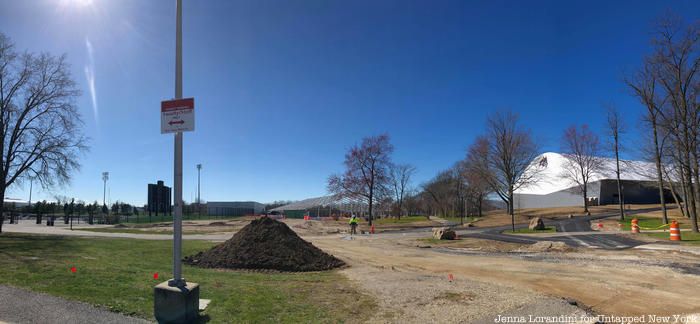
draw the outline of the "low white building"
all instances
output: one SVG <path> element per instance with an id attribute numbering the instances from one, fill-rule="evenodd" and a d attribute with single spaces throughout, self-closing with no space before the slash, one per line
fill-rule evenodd
<path id="1" fill-rule="evenodd" d="M 567 157 L 559 153 L 547 152 L 537 157 L 531 167 L 538 168 L 538 182 L 516 189 L 514 196 L 514 205 L 515 209 L 579 206 L 583 206 L 583 195 L 577 184 L 564 176 Z M 622 185 L 622 199 L 625 203 L 640 204 L 654 204 L 660 202 L 658 187 L 656 183 L 656 166 L 652 163 L 640 161 L 621 160 L 620 165 Z M 590 205 L 618 204 L 620 200 L 617 188 L 615 159 L 601 158 L 601 172 L 592 176 L 588 183 L 587 190 Z M 670 193 L 667 193 L 667 202 L 672 199 Z"/>
<path id="2" fill-rule="evenodd" d="M 233 201 L 229 202 L 219 201 L 220 202 L 210 201 L 206 203 L 208 215 L 213 216 L 237 216 L 256 215 L 262 213 L 264 210 L 264 205 L 260 203 L 252 201 Z"/>

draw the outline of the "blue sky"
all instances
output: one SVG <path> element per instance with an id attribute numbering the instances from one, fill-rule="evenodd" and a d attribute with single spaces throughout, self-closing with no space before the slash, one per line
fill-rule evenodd
<path id="1" fill-rule="evenodd" d="M 586 123 L 601 132 L 604 121 L 602 103 L 613 102 L 624 112 L 629 131 L 628 155 L 633 157 L 641 108 L 621 82 L 623 75 L 637 66 L 648 51 L 652 22 L 668 10 L 684 15 L 700 12 L 699 1 L 527 1 L 265 1 L 184 1 L 184 95 L 196 99 L 196 132 L 184 134 L 184 199 L 191 202 L 196 192 L 196 163 L 202 163 L 202 200 L 256 200 L 299 199 L 326 194 L 327 175 L 341 171 L 344 152 L 363 137 L 388 132 L 395 147 L 394 160 L 417 166 L 416 185 L 463 157 L 467 147 L 483 129 L 488 112 L 507 108 L 519 113 L 524 124 L 540 139 L 545 150 L 558 150 L 563 128 L 576 123 Z M 162 1 L 114 0 L 0 0 L 0 31 L 12 38 L 18 49 L 67 54 L 75 78 L 84 94 L 78 101 L 92 149 L 82 157 L 82 168 L 68 187 L 34 191 L 34 199 L 51 199 L 56 193 L 89 201 L 102 199 L 101 171 L 110 171 L 109 198 L 143 205 L 146 199 L 146 183 L 161 179 L 171 185 L 173 136 L 159 134 L 159 101 L 173 97 L 174 90 L 174 0 Z M 14 187 L 7 196 L 27 199 L 28 188 Z M 94 85 L 95 106 L 92 100 L 91 81 Z"/>

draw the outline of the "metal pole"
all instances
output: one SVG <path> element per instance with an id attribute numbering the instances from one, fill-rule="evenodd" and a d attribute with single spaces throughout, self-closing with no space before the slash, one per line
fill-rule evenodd
<path id="1" fill-rule="evenodd" d="M 197 165 L 198 174 L 198 178 L 197 195 L 197 204 L 199 204 L 201 203 L 201 199 L 200 182 L 200 178 L 201 169 L 202 165 L 200 164 Z"/>
<path id="2" fill-rule="evenodd" d="M 201 164 L 197 164 L 198 177 L 197 192 L 197 212 L 198 218 L 202 219 L 201 218 L 201 200 L 200 181 L 200 175 L 202 166 Z"/>
<path id="3" fill-rule="evenodd" d="M 32 192 L 33 182 L 33 178 L 30 178 L 30 189 L 28 205 L 30 209 L 31 208 Z"/>
<path id="4" fill-rule="evenodd" d="M 170 286 L 176 286 L 181 287 L 186 285 L 185 281 L 182 277 L 181 272 L 182 214 L 182 173 L 183 175 L 182 164 L 183 136 L 182 132 L 176 132 L 174 139 L 174 203 L 175 207 L 173 227 L 174 225 L 173 252 L 173 279 L 169 283 Z M 176 47 L 175 86 L 175 99 L 182 99 L 182 0 L 177 0 L 176 5 Z"/>

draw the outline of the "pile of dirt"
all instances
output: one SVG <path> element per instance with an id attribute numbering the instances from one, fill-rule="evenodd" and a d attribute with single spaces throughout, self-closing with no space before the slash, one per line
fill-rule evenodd
<path id="1" fill-rule="evenodd" d="M 326 253 L 300 237 L 284 223 L 266 217 L 262 217 L 253 221 L 238 232 L 229 240 L 206 251 L 185 258 L 184 262 L 188 264 L 208 268 L 251 269 L 269 269 L 283 271 L 316 271 L 327 270 L 343 266 L 344 262 Z"/>
<path id="2" fill-rule="evenodd" d="M 541 241 L 519 249 L 520 252 L 565 252 L 572 251 L 573 248 L 562 242 L 545 241 Z"/>

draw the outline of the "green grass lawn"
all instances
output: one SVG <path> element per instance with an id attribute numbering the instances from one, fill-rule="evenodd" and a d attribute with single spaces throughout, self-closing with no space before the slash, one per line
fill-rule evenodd
<path id="1" fill-rule="evenodd" d="M 160 215 L 158 216 L 152 215 L 150 218 L 147 214 L 145 215 L 139 215 L 138 217 L 134 215 L 126 216 L 120 216 L 121 223 L 128 224 L 146 224 L 151 223 L 170 222 L 174 221 L 172 216 L 164 216 Z M 183 221 L 194 220 L 209 220 L 211 221 L 228 220 L 240 218 L 242 216 L 217 216 L 201 215 L 194 214 L 190 215 L 183 215 Z"/>
<path id="2" fill-rule="evenodd" d="M 111 310 L 152 320 L 153 298 L 153 286 L 170 278 L 172 247 L 171 242 L 128 239 L 75 238 L 2 233 L 0 237 L 0 283 L 34 290 L 106 307 Z M 373 299 L 360 293 L 346 278 L 337 271 L 309 273 L 254 273 L 206 269 L 183 266 L 183 273 L 186 279 L 200 284 L 201 298 L 213 300 L 204 314 L 211 322 L 341 322 L 349 320 L 364 320 L 375 310 L 376 304 Z M 214 243 L 197 241 L 183 241 L 183 256 L 210 248 Z M 153 279 L 154 272 L 159 272 L 160 280 Z M 77 269 L 76 274 L 69 271 L 74 265 Z"/>
<path id="3" fill-rule="evenodd" d="M 700 233 L 698 233 L 683 231 L 681 234 L 681 242 L 691 244 L 700 245 Z M 669 240 L 670 236 L 669 232 L 647 232 L 645 233 L 642 229 L 642 234 L 662 240 Z"/>
<path id="4" fill-rule="evenodd" d="M 556 228 L 552 226 L 548 226 L 543 230 L 532 230 L 526 227 L 517 229 L 515 231 L 509 230 L 503 231 L 503 233 L 512 234 L 524 234 L 545 233 L 552 233 L 556 232 Z"/>
<path id="5" fill-rule="evenodd" d="M 662 229 L 668 229 L 669 226 L 658 228 L 664 224 L 661 218 L 650 217 L 638 216 L 631 216 L 633 217 L 627 216 L 624 221 L 617 221 L 623 224 L 622 229 L 625 231 L 631 231 L 631 221 L 634 217 L 639 220 L 639 225 L 642 229 L 642 232 L 645 228 Z"/>
<path id="6" fill-rule="evenodd" d="M 395 218 L 384 218 L 373 220 L 376 225 L 399 224 L 407 224 L 417 222 L 429 221 L 428 220 L 425 216 L 404 216 L 399 219 Z"/>
<path id="7" fill-rule="evenodd" d="M 107 227 L 103 228 L 81 228 L 76 230 L 93 232 L 110 233 L 119 233 L 142 234 L 163 234 L 172 235 L 172 230 L 165 230 L 161 231 L 153 230 L 148 230 L 144 229 L 144 230 L 132 228 L 118 228 Z M 185 234 L 189 234 L 191 233 L 183 232 Z"/>

